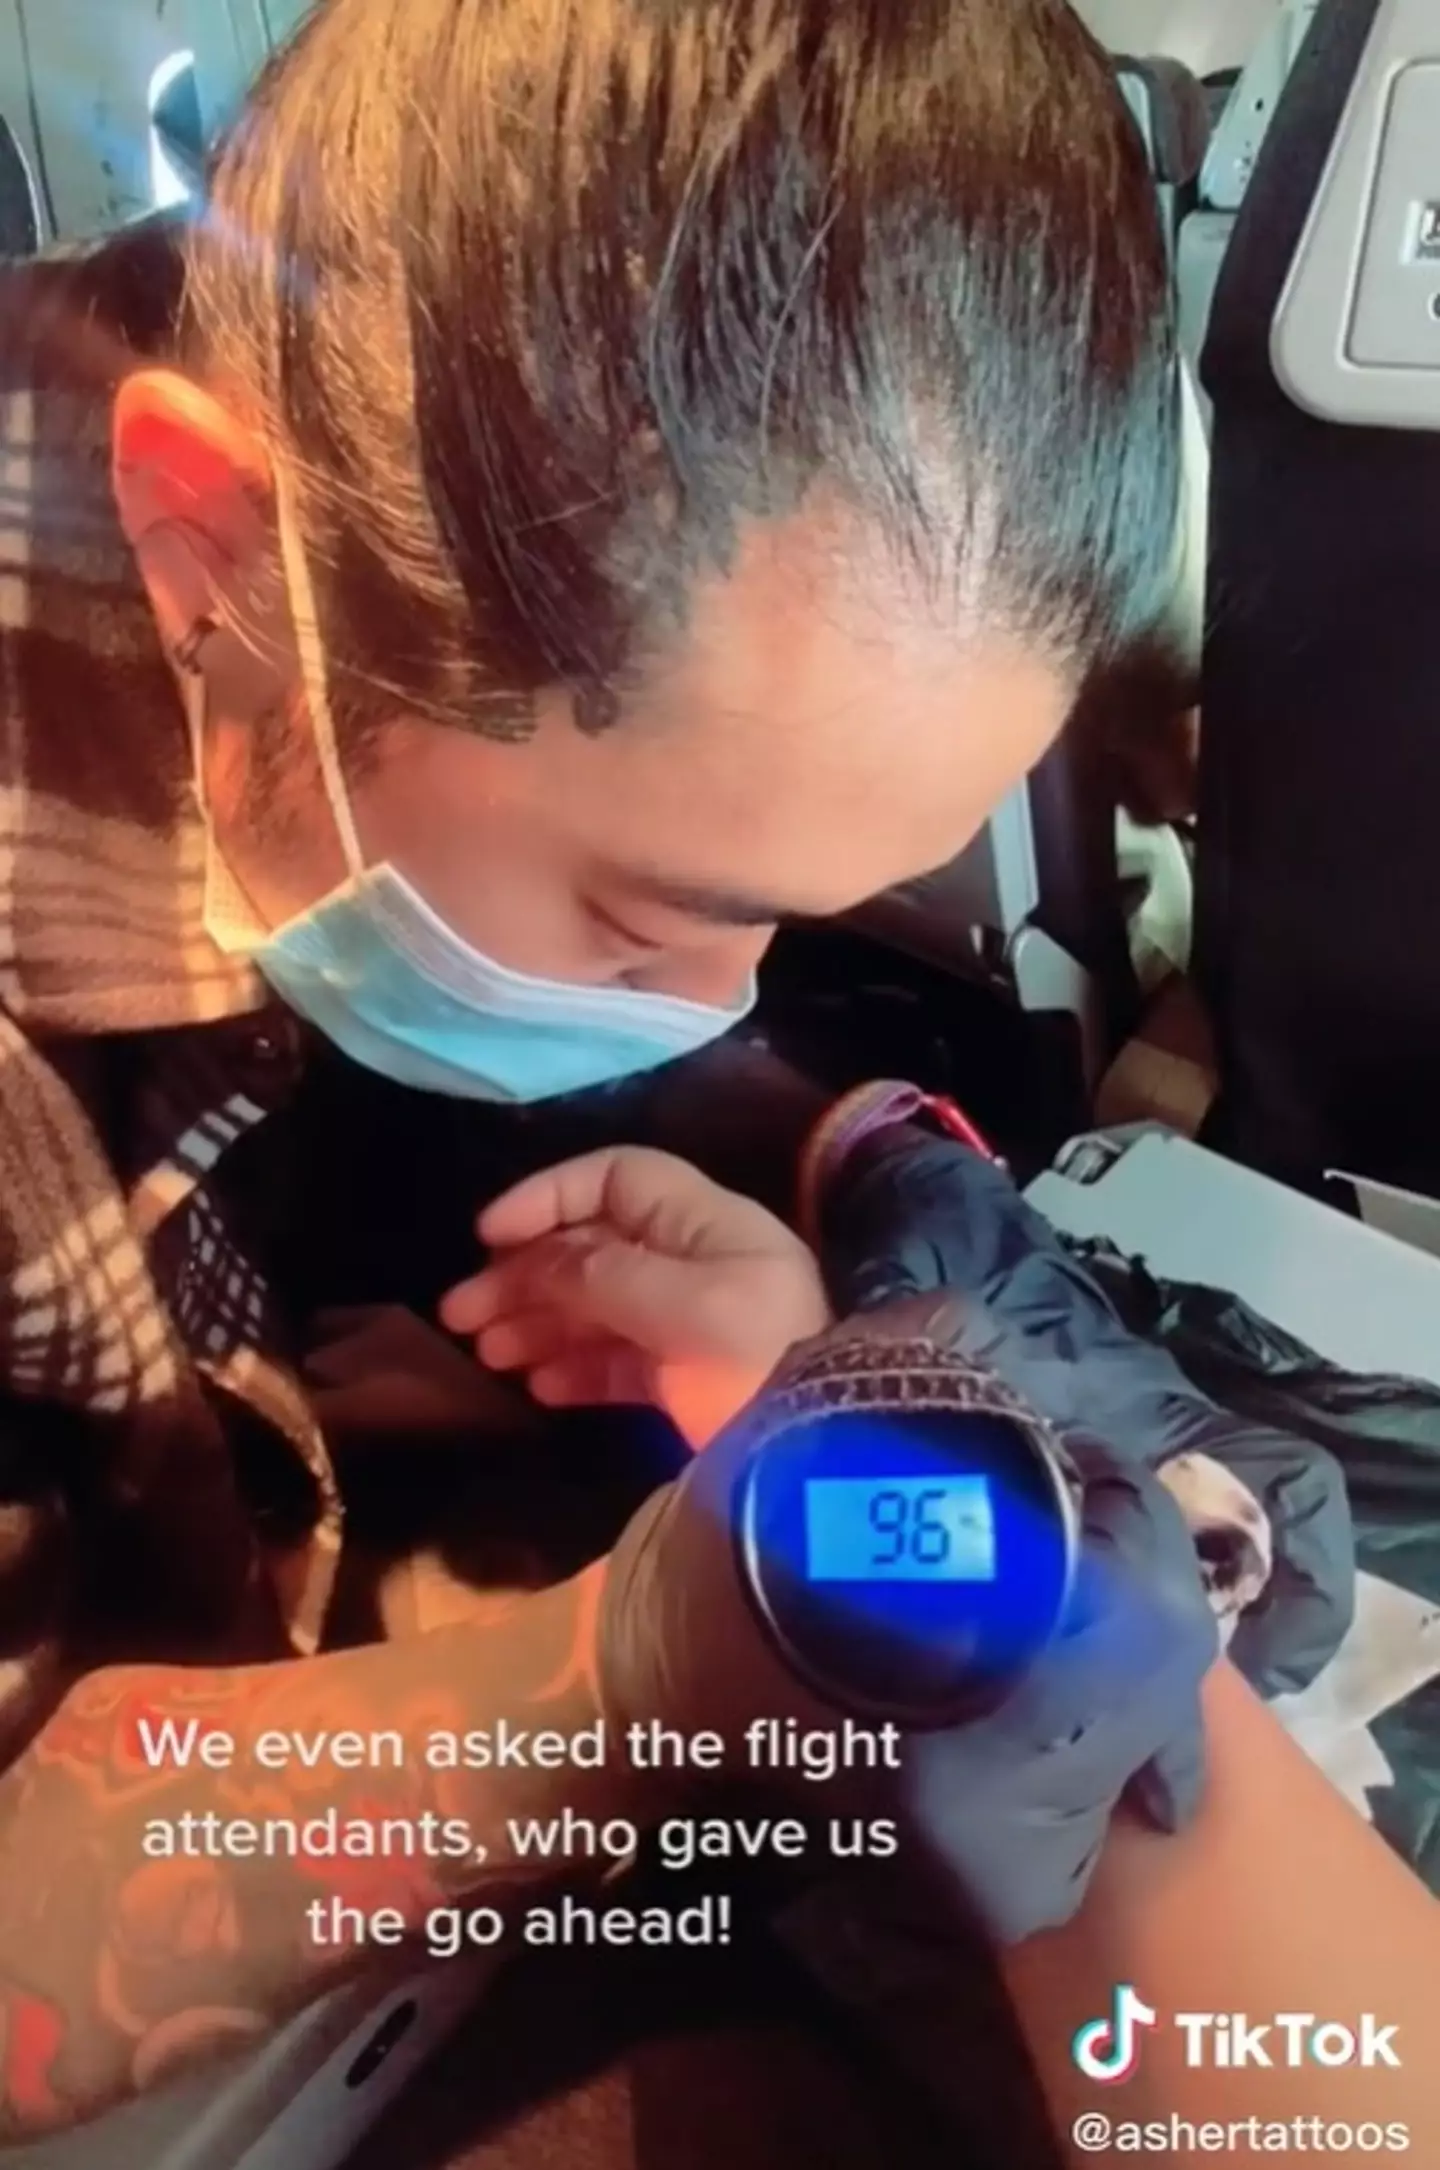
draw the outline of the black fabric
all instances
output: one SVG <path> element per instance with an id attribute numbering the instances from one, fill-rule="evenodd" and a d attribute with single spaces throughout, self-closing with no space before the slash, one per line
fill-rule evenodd
<path id="1" fill-rule="evenodd" d="M 1242 1613 L 1231 1647 L 1232 1659 L 1260 1693 L 1268 1696 L 1304 1687 L 1335 1653 L 1353 1617 L 1354 1541 L 1339 1466 L 1318 1444 L 1288 1428 L 1243 1420 L 1194 1386 L 1165 1347 L 1125 1323 L 1106 1285 L 1073 1256 L 1052 1226 L 1030 1206 L 1006 1173 L 950 1139 L 897 1129 L 856 1150 L 825 1212 L 823 1254 L 837 1311 L 861 1311 L 913 1294 L 949 1291 L 974 1305 L 968 1352 L 1067 1434 L 1101 1440 L 1118 1456 L 1158 1466 L 1185 1453 L 1201 1453 L 1231 1471 L 1265 1512 L 1275 1559 L 1265 1598 Z M 1205 1560 L 1218 1596 L 1233 1584 L 1224 1556 Z"/>
<path id="2" fill-rule="evenodd" d="M 1104 1287 L 1127 1326 L 1165 1348 L 1197 1388 L 1243 1419 L 1309 1439 L 1335 1457 L 1345 1472 L 1360 1567 L 1440 1605 L 1440 1390 L 1400 1377 L 1351 1375 L 1330 1364 L 1232 1295 L 1198 1286 L 1157 1282 L 1138 1266 L 1100 1245 L 1080 1248 L 1086 1270 Z M 1436 1680 L 1380 1719 L 1373 1729 L 1398 1778 L 1396 1786 L 1372 1796 L 1378 1826 L 1400 1853 L 1440 1892 L 1440 1682 Z"/>
<path id="3" fill-rule="evenodd" d="M 1440 561 L 1440 437 L 1327 425 L 1294 407 L 1275 381 L 1269 354 L 1273 316 L 1376 13 L 1376 0 L 1322 0 L 1251 179 L 1218 285 L 1201 373 L 1215 406 L 1210 517 L 1210 592 L 1203 697 L 1195 967 L 1217 1031 L 1222 1093 L 1210 1139 L 1233 1156 L 1311 1191 L 1327 1165 L 1351 1168 L 1421 1190 L 1440 1189 L 1440 1133 L 1434 1121 L 1432 1080 L 1440 1071 L 1440 979 L 1430 967 L 1440 930 L 1434 825 L 1440 801 L 1440 657 L 1430 633 Z"/>

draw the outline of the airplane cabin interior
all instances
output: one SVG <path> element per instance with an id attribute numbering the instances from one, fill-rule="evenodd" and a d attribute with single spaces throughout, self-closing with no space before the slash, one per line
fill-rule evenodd
<path id="1" fill-rule="evenodd" d="M 770 1046 L 838 1093 L 879 1073 L 962 1105 L 1054 1227 L 1116 1270 L 1118 1295 L 1186 1350 L 1199 1378 L 1243 1313 L 1272 1327 L 1268 1392 L 1317 1392 L 1332 1444 L 1353 1442 L 1364 1605 L 1330 1715 L 1296 1718 L 1362 1811 L 1440 1890 L 1440 1121 L 1440 851 L 1440 9 L 1433 0 L 1076 0 L 1113 62 L 1147 156 L 1173 266 L 1181 346 L 1185 488 L 1170 615 L 1151 657 L 1088 688 L 1061 742 L 952 867 L 833 924 L 785 929 L 767 968 L 763 1028 Z M 204 197 L 206 151 L 269 52 L 305 10 L 292 0 L 0 0 L 0 257 L 55 250 Z M 487 1988 L 479 1961 L 348 1989 L 306 2013 L 255 2058 L 122 2111 L 104 2143 L 83 2132 L 7 2156 L 37 2169 L 334 2170 L 392 2113 L 373 2163 L 394 2161 L 429 2059 Z M 1418 1409 L 1404 1460 L 1363 1394 L 1326 1390 L 1339 1377 L 1377 1382 L 1374 1403 Z M 1361 1629 L 1383 1616 L 1400 1638 L 1390 1672 L 1370 1662 Z"/>

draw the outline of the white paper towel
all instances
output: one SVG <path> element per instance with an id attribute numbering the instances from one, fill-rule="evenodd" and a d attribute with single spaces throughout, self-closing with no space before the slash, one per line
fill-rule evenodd
<path id="1" fill-rule="evenodd" d="M 1276 1698 L 1271 1707 L 1290 1733 L 1353 1805 L 1370 1818 L 1369 1792 L 1393 1783 L 1393 1774 L 1369 1728 L 1373 1720 L 1440 1674 L 1440 1607 L 1376 1576 L 1358 1575 L 1355 1618 L 1341 1648 L 1319 1677 L 1302 1693 Z"/>

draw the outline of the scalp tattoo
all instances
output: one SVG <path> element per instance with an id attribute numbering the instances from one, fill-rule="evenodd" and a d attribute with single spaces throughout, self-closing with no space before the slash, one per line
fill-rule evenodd
<path id="1" fill-rule="evenodd" d="M 580 730 L 590 736 L 600 735 L 614 724 L 620 714 L 620 698 L 611 682 L 592 682 L 577 687 L 574 697 L 574 719 Z"/>

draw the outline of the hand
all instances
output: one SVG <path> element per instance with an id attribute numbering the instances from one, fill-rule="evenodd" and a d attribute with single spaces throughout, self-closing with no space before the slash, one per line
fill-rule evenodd
<path id="1" fill-rule="evenodd" d="M 1334 1655 L 1351 1623 L 1354 1592 L 1354 1543 L 1343 1471 L 1323 1447 L 1223 1409 L 1194 1383 L 1164 1346 L 1125 1323 L 1131 1271 L 1126 1261 L 1075 1257 L 1000 1171 L 948 1139 L 897 1130 L 831 1179 L 825 1218 L 825 1253 L 839 1308 L 861 1312 L 908 1294 L 946 1294 L 955 1302 L 953 1335 L 971 1358 L 1003 1378 L 1062 1433 L 1102 1437 L 1117 1459 L 1163 1473 L 1183 1456 L 1218 1463 L 1251 1496 L 1251 1509 L 1230 1516 L 1227 1530 L 1203 1513 L 1195 1530 L 1219 1608 L 1231 1613 L 1254 1592 L 1253 1568 L 1270 1569 L 1263 1594 L 1240 1614 L 1229 1656 L 1253 1686 L 1265 1696 L 1304 1688 Z M 1256 1528 L 1249 1517 L 1258 1507 L 1267 1527 Z"/>
<path id="2" fill-rule="evenodd" d="M 789 1346 L 824 1329 L 829 1314 L 819 1268 L 805 1244 L 765 1209 L 714 1184 L 683 1160 L 649 1149 L 624 1147 L 593 1153 L 530 1178 L 491 1205 L 479 1218 L 479 1234 L 495 1255 L 485 1271 L 451 1291 L 442 1305 L 442 1321 L 453 1332 L 474 1337 L 479 1358 L 491 1370 L 523 1372 L 536 1399 L 556 1406 L 645 1401 L 663 1407 L 692 1444 L 700 1445 L 756 1390 Z"/>
<path id="3" fill-rule="evenodd" d="M 1095 1443 L 1071 1437 L 1066 1446 L 1083 1481 L 1081 1558 L 1067 1625 L 999 1712 L 951 1731 L 909 1737 L 900 1774 L 883 1781 L 924 1855 L 1002 1943 L 1068 1920 L 1081 1902 L 1114 1812 L 1123 1799 L 1162 1831 L 1182 1828 L 1198 1806 L 1204 1762 L 1200 1685 L 1218 1655 L 1218 1640 L 1183 1519 L 1173 1499 L 1144 1464 L 1118 1460 Z M 976 1366 L 951 1340 L 954 1307 L 923 1298 L 847 1323 L 793 1353 L 779 1377 L 785 1394 L 764 1393 L 635 1518 L 612 1555 L 602 1642 L 602 1678 L 618 1717 L 713 1729 L 736 1741 L 753 1716 L 794 1716 L 800 1724 L 834 1728 L 839 1717 L 808 1694 L 761 1635 L 739 1587 L 730 1517 L 736 1469 L 759 1440 L 782 1429 L 802 1396 L 808 1423 L 853 1406 L 858 1384 L 868 1411 L 910 1411 L 906 1373 L 925 1373 L 927 1416 L 946 1406 L 948 1374 L 956 1410 L 972 1406 Z"/>
<path id="4" fill-rule="evenodd" d="M 906 1804 L 912 1826 L 942 1876 L 957 1881 L 997 1942 L 1012 1943 L 1070 1920 L 1081 1904 L 1117 1808 L 1125 1801 L 1156 1829 L 1174 1833 L 1192 1821 L 1205 1778 L 1200 1687 L 1218 1655 L 1218 1631 L 1195 1570 L 1193 1544 L 1180 1511 L 1161 1483 L 1144 1466 L 1069 1443 L 1084 1480 L 1081 1569 L 1075 1625 L 1057 1640 L 1007 1705 L 990 1718 L 951 1733 L 916 1737 L 907 1761 Z"/>

